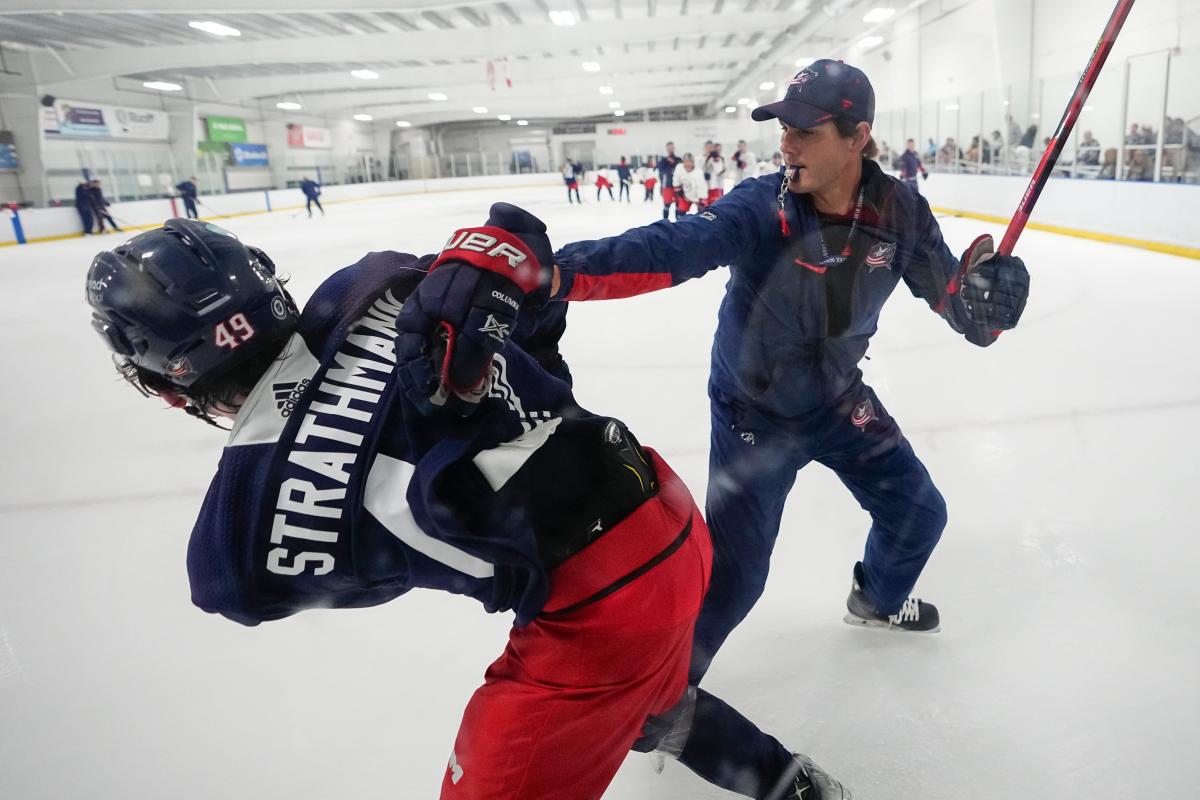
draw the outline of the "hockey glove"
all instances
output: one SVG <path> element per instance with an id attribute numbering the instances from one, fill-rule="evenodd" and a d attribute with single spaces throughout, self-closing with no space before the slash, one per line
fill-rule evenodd
<path id="1" fill-rule="evenodd" d="M 1030 278 L 1028 271 L 1020 258 L 994 254 L 994 241 L 989 234 L 976 239 L 964 254 L 961 262 L 964 268 L 959 284 L 958 296 L 967 318 L 976 330 L 968 332 L 968 339 L 978 344 L 976 338 L 990 342 L 1002 331 L 1015 328 L 1025 308 L 1029 292 Z"/>
<path id="2" fill-rule="evenodd" d="M 529 250 L 537 262 L 536 286 L 523 286 L 526 296 L 524 307 L 539 307 L 548 302 L 550 294 L 551 274 L 554 262 L 552 246 L 546 232 L 546 226 L 539 218 L 519 207 L 511 204 L 500 202 L 491 206 L 487 225 L 501 229 L 517 237 Z"/>
<path id="3" fill-rule="evenodd" d="M 516 327 L 518 313 L 529 289 L 537 289 L 540 262 L 524 242 L 500 228 L 487 226 L 458 230 L 405 304 L 397 320 L 397 349 L 399 380 L 408 399 L 425 414 L 445 406 L 464 416 L 471 414 L 488 391 L 494 354 L 502 350 Z"/>

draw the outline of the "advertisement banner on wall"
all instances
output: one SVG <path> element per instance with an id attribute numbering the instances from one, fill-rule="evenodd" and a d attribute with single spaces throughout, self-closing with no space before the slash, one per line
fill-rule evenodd
<path id="1" fill-rule="evenodd" d="M 16 151 L 14 146 L 10 144 L 0 143 L 0 171 L 14 171 L 18 169 L 19 165 Z"/>
<path id="2" fill-rule="evenodd" d="M 327 128 L 314 127 L 295 124 L 289 124 L 287 130 L 288 147 L 297 148 L 332 148 L 332 138 L 331 131 Z"/>
<path id="3" fill-rule="evenodd" d="M 330 129 L 326 128 L 305 126 L 303 129 L 304 146 L 311 148 L 332 148 L 332 135 Z"/>
<path id="4" fill-rule="evenodd" d="M 209 140 L 215 142 L 246 142 L 248 138 L 245 121 L 240 118 L 210 115 L 205 118 Z"/>
<path id="5" fill-rule="evenodd" d="M 42 127 L 44 135 L 49 136 L 151 140 L 166 141 L 169 137 L 169 117 L 165 112 L 153 110 L 56 100 L 52 106 L 42 108 Z"/>
<path id="6" fill-rule="evenodd" d="M 248 167 L 264 167 L 269 165 L 267 146 L 263 144 L 232 143 L 229 145 L 233 166 Z"/>

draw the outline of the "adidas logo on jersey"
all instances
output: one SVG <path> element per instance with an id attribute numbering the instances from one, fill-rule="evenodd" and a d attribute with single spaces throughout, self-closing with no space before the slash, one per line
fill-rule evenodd
<path id="1" fill-rule="evenodd" d="M 282 417 L 286 418 L 290 416 L 295 406 L 299 401 L 304 391 L 310 383 L 310 379 L 306 378 L 296 382 L 284 382 L 273 384 L 272 388 L 275 399 L 275 403 Z"/>

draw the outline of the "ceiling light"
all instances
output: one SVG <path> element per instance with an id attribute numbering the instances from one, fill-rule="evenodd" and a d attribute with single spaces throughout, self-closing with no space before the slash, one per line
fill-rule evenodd
<path id="1" fill-rule="evenodd" d="M 431 92 L 427 95 L 429 99 L 435 101 L 444 101 L 448 100 L 448 96 L 446 94 L 439 92 Z"/>
<path id="2" fill-rule="evenodd" d="M 369 122 L 373 120 L 373 116 L 363 113 L 353 115 L 353 119 L 362 122 Z"/>
<path id="3" fill-rule="evenodd" d="M 143 87 L 163 91 L 180 91 L 183 87 L 178 84 L 162 81 L 149 81 L 143 83 Z"/>
<path id="4" fill-rule="evenodd" d="M 861 50 L 868 50 L 878 45 L 883 42 L 883 37 L 875 35 L 868 36 L 860 40 L 856 43 L 856 47 Z"/>
<path id="5" fill-rule="evenodd" d="M 726 113 L 735 113 L 737 109 L 736 106 L 726 106 L 725 109 L 724 109 Z"/>
<path id="6" fill-rule="evenodd" d="M 867 23 L 881 23 L 891 18 L 896 13 L 894 8 L 875 7 L 863 17 L 863 21 Z"/>
<path id="7" fill-rule="evenodd" d="M 760 83 L 759 88 L 760 91 L 769 91 L 775 88 L 776 84 L 770 81 Z"/>
<path id="8" fill-rule="evenodd" d="M 587 62 L 583 62 L 582 67 L 584 71 L 589 72 L 596 72 L 600 71 L 601 67 L 599 63 L 592 61 Z"/>
<path id="9" fill-rule="evenodd" d="M 488 113 L 488 108 L 484 106 L 476 106 L 472 109 L 474 113 L 480 114 L 484 114 Z"/>
<path id="10" fill-rule="evenodd" d="M 377 79 L 380 77 L 379 73 L 369 69 L 355 69 L 357 70 L 352 70 L 350 74 L 354 77 L 365 80 L 372 80 Z"/>
<path id="11" fill-rule="evenodd" d="M 520 119 L 515 122 L 519 126 L 526 126 L 529 124 L 527 120 L 521 119 Z"/>
<path id="12" fill-rule="evenodd" d="M 613 112 L 615 116 L 620 117 L 624 116 L 626 112 L 624 110 L 618 109 Z"/>
<path id="13" fill-rule="evenodd" d="M 406 128 L 411 127 L 411 122 L 400 120 L 395 123 L 397 127 Z"/>
<path id="14" fill-rule="evenodd" d="M 299 103 L 288 101 L 276 103 L 276 107 L 283 110 L 299 110 L 303 107 Z"/>
<path id="15" fill-rule="evenodd" d="M 217 36 L 224 37 L 233 37 L 240 36 L 241 32 L 238 29 L 212 21 L 190 21 L 188 24 L 191 28 Z"/>
<path id="16" fill-rule="evenodd" d="M 737 100 L 737 104 L 744 106 L 749 105 L 753 102 L 751 98 L 746 97 L 742 97 Z"/>
<path id="17" fill-rule="evenodd" d="M 612 86 L 602 86 L 598 88 L 601 95 L 611 95 L 615 92 Z"/>
<path id="18" fill-rule="evenodd" d="M 505 114 L 501 114 L 496 118 L 500 121 L 508 122 L 512 119 L 511 115 Z"/>
<path id="19" fill-rule="evenodd" d="M 618 101 L 612 101 L 607 105 L 611 109 L 616 109 L 621 107 L 621 103 Z"/>
<path id="20" fill-rule="evenodd" d="M 573 12 L 569 11 L 549 11 L 549 17 L 552 23 L 559 26 L 571 26 L 576 24 L 576 18 Z"/>
<path id="21" fill-rule="evenodd" d="M 806 67 L 815 61 L 816 59 L 809 57 L 800 57 L 794 62 L 794 66 L 798 68 Z"/>

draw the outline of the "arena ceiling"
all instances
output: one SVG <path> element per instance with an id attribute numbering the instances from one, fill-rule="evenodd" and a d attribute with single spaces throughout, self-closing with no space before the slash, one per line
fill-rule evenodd
<path id="1" fill-rule="evenodd" d="M 798 61 L 823 56 L 851 58 L 869 36 L 885 47 L 893 23 L 928 0 L 893 5 L 889 0 L 356 0 L 340 5 L 324 0 L 202 0 L 192 8 L 187 0 L 163 0 L 137 8 L 103 0 L 8 0 L 0 10 L 0 47 L 25 50 L 32 56 L 38 84 L 48 91 L 79 80 L 111 79 L 124 89 L 157 93 L 145 83 L 176 85 L 173 95 L 274 109 L 280 102 L 319 116 L 367 114 L 377 120 L 403 120 L 415 125 L 497 117 L 567 118 L 682 105 L 703 105 L 716 112 L 741 100 L 762 101 L 778 96 Z"/>

